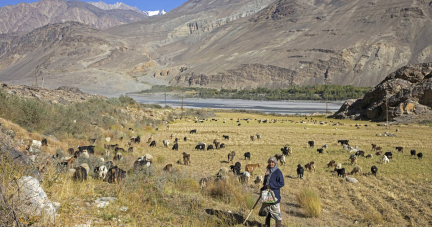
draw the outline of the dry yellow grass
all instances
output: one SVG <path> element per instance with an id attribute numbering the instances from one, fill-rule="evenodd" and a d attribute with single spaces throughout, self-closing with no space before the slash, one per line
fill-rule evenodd
<path id="1" fill-rule="evenodd" d="M 150 153 L 155 157 L 156 177 L 169 176 L 161 170 L 168 164 L 172 164 L 178 172 L 187 176 L 182 182 L 166 184 L 161 188 L 143 179 L 137 181 L 139 187 L 134 190 L 128 190 L 121 186 L 107 184 L 95 179 L 82 183 L 73 182 L 65 175 L 59 174 L 52 168 L 45 176 L 43 186 L 51 200 L 62 202 L 61 221 L 64 225 L 92 223 L 96 225 L 118 225 L 117 219 L 127 226 L 171 225 L 176 226 L 222 226 L 220 221 L 205 213 L 205 209 L 231 210 L 243 214 L 253 205 L 254 199 L 247 194 L 243 205 L 240 201 L 225 203 L 206 194 L 198 192 L 196 183 L 200 178 L 215 175 L 221 167 L 228 167 L 227 154 L 232 151 L 237 152 L 233 162 L 241 162 L 243 172 L 245 164 L 258 163 L 263 165 L 255 171 L 247 186 L 235 185 L 235 189 L 258 195 L 259 186 L 253 184 L 254 177 L 264 174 L 265 165 L 269 157 L 281 153 L 280 148 L 287 144 L 293 148 L 293 154 L 286 158 L 287 165 L 279 166 L 285 177 L 285 187 L 281 190 L 282 198 L 281 208 L 285 226 L 350 226 L 356 220 L 362 225 L 404 226 L 410 225 L 423 226 L 432 225 L 432 188 L 431 184 L 432 160 L 430 151 L 432 131 L 429 127 L 414 125 L 393 126 L 388 130 L 373 123 L 344 120 L 333 120 L 346 124 L 342 126 L 323 125 L 292 123 L 284 120 L 301 121 L 305 117 L 281 117 L 236 113 L 217 113 L 217 122 L 206 121 L 199 123 L 178 120 L 172 123 L 169 130 L 164 127 L 159 127 L 159 131 L 143 131 L 135 133 L 141 135 L 142 143 L 134 146 L 134 153 L 124 153 L 125 159 L 116 163 L 123 169 L 130 170 L 137 157 Z M 373 159 L 359 158 L 357 165 L 363 168 L 363 173 L 369 173 L 371 165 L 376 165 L 379 169 L 377 177 L 370 175 L 353 176 L 359 181 L 356 185 L 348 183 L 342 178 L 338 178 L 326 164 L 331 160 L 335 160 L 350 172 L 354 166 L 348 161 L 349 152 L 342 149 L 336 140 L 349 139 L 352 146 L 357 145 L 368 154 L 373 153 Z M 306 214 L 296 201 L 296 196 L 306 188 L 316 191 L 321 201 L 322 210 L 320 218 L 306 218 Z M 388 165 L 381 164 L 381 158 L 371 151 L 371 143 L 381 146 L 387 151 L 393 151 L 393 159 Z M 225 149 L 206 151 L 193 150 L 198 141 L 210 144 L 215 138 L 227 145 Z M 114 196 L 119 199 L 106 209 L 99 209 L 85 204 L 104 196 Z M 315 172 L 305 171 L 303 180 L 297 179 L 296 168 L 298 164 L 304 165 L 313 160 L 317 167 Z M 174 140 L 169 138 L 172 133 L 179 141 L 179 152 L 163 147 L 162 140 L 169 139 L 172 147 Z M 237 126 L 237 118 L 266 119 L 278 119 L 278 123 L 262 123 L 241 121 L 241 126 Z M 54 145 L 64 150 L 70 147 L 89 144 L 87 142 L 70 140 Z M 182 151 L 191 154 L 191 166 L 176 164 L 182 157 Z M 411 157 L 408 153 L 412 148 L 424 154 L 423 160 Z M 146 141 L 152 135 L 158 144 L 156 148 L 150 148 Z M 397 134 L 397 138 L 374 136 L 386 131 Z M 319 155 L 316 149 L 327 143 L 330 147 Z M 250 135 L 260 134 L 263 139 L 251 141 Z M 396 151 L 395 146 L 402 146 L 406 149 L 403 154 Z M 251 160 L 244 160 L 244 152 L 251 152 Z M 250 220 L 263 220 L 257 216 L 257 208 Z M 125 148 L 126 137 L 124 141 L 112 141 L 111 144 L 118 143 Z M 315 148 L 309 148 L 307 144 L 309 140 L 315 141 Z M 129 207 L 128 212 L 119 212 L 121 206 Z M 99 140 L 95 145 L 102 148 L 105 141 Z M 114 131 L 106 131 L 104 136 L 114 136 Z M 188 134 L 191 129 L 197 129 L 197 134 Z M 222 135 L 229 135 L 231 140 L 223 140 Z M 358 123 L 362 125 L 359 130 L 354 125 Z M 183 141 L 183 137 L 188 137 L 187 142 Z M 324 118 L 313 118 L 319 121 Z M 395 128 L 401 129 L 396 133 Z"/>
<path id="2" fill-rule="evenodd" d="M 303 208 L 306 215 L 306 216 L 311 217 L 320 217 L 321 215 L 322 209 L 319 198 L 317 194 L 311 190 L 307 189 L 305 189 L 296 195 L 297 201 L 302 208 Z"/>

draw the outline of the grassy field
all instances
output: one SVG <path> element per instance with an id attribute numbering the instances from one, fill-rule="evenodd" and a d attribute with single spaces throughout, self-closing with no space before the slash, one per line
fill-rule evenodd
<path id="1" fill-rule="evenodd" d="M 226 221 L 209 214 L 208 209 L 214 209 L 246 216 L 258 195 L 260 185 L 256 185 L 252 182 L 257 175 L 264 175 L 265 166 L 269 157 L 281 153 L 280 149 L 285 145 L 293 147 L 293 154 L 287 157 L 287 164 L 279 167 L 285 176 L 285 187 L 281 190 L 282 198 L 281 206 L 284 226 L 350 226 L 357 222 L 357 226 L 432 226 L 432 160 L 430 151 L 432 131 L 429 126 L 409 125 L 391 126 L 390 130 L 372 123 L 346 120 L 336 120 L 344 125 L 333 126 L 334 121 L 324 125 L 309 123 L 304 124 L 298 123 L 305 117 L 279 117 L 264 115 L 237 113 L 216 113 L 217 122 L 208 120 L 198 124 L 184 119 L 170 123 L 170 129 L 160 126 L 158 131 L 139 131 L 143 142 L 135 146 L 133 153 L 124 154 L 125 158 L 117 163 L 122 169 L 129 171 L 125 182 L 120 185 L 112 185 L 93 179 L 83 183 L 73 182 L 67 175 L 56 173 L 54 165 L 45 173 L 43 187 L 50 199 L 61 203 L 60 218 L 61 225 L 83 224 L 90 223 L 95 226 L 118 225 L 122 223 L 126 226 L 218 226 L 231 225 Z M 237 152 L 233 162 L 241 162 L 243 172 L 245 164 L 260 163 L 261 167 L 254 172 L 247 186 L 230 181 L 225 188 L 232 196 L 223 194 L 219 197 L 210 190 L 199 191 L 198 179 L 215 175 L 221 167 L 228 167 L 227 154 L 232 151 Z M 350 140 L 350 146 L 359 146 L 366 154 L 373 153 L 373 159 L 359 158 L 357 166 L 362 167 L 364 175 L 353 175 L 359 182 L 355 184 L 348 183 L 344 178 L 337 177 L 326 164 L 333 159 L 349 172 L 354 168 L 348 160 L 350 153 L 344 150 L 336 141 L 343 139 Z M 298 204 L 296 197 L 305 190 L 313 191 L 318 195 L 322 209 L 321 216 L 313 218 L 306 217 L 305 212 Z M 155 160 L 153 169 L 138 174 L 132 174 L 133 161 L 145 154 L 152 154 Z M 66 151 L 70 147 L 87 144 L 83 141 L 70 140 L 61 142 L 48 141 L 52 144 L 45 152 L 53 154 L 59 149 Z M 197 151 L 193 149 L 198 142 L 212 143 L 215 138 L 227 145 L 225 149 L 206 151 Z M 371 143 L 382 146 L 384 152 L 393 151 L 393 160 L 387 164 L 381 164 L 381 157 L 377 157 L 371 150 Z M 119 199 L 104 209 L 97 209 L 90 203 L 103 196 L 113 196 Z M 317 167 L 315 172 L 305 171 L 303 180 L 297 179 L 296 170 L 298 164 L 304 165 L 313 160 Z M 176 163 L 182 159 L 182 151 L 191 154 L 191 165 L 187 166 Z M 420 160 L 410 156 L 409 151 L 413 149 L 424 154 L 424 158 Z M 97 141 L 97 158 L 104 155 L 103 147 L 104 141 Z M 171 134 L 179 139 L 179 151 L 171 150 L 174 139 L 169 139 Z M 157 148 L 150 148 L 146 141 L 152 134 L 157 143 Z M 175 173 L 165 173 L 161 170 L 167 164 L 173 164 Z M 277 123 L 259 123 L 252 119 L 278 119 Z M 375 136 L 386 131 L 397 134 L 396 138 Z M 263 223 L 264 219 L 257 216 L 258 207 L 249 219 Z M 369 174 L 372 165 L 379 167 L 377 177 Z M 20 136 L 41 139 L 40 135 L 33 134 L 30 136 L 21 130 Z M 325 144 L 330 147 L 320 155 L 316 150 Z M 162 142 L 165 138 L 171 141 L 169 148 L 164 148 Z M 260 134 L 263 139 L 251 141 L 250 136 Z M 244 160 L 244 152 L 251 152 L 251 160 Z M 395 150 L 395 146 L 404 146 L 404 153 L 400 153 Z M 307 142 L 311 140 L 315 141 L 315 148 L 309 148 Z M 251 122 L 241 121 L 238 127 L 237 119 L 250 118 Z M 127 212 L 118 211 L 123 205 L 129 208 Z M 188 134 L 191 129 L 197 129 L 197 134 Z M 229 135 L 231 140 L 223 140 L 222 135 Z M 111 144 L 125 144 L 121 141 L 112 141 Z M 321 117 L 312 117 L 317 121 L 326 120 Z M 183 137 L 188 137 L 187 142 L 183 141 Z M 358 129 L 354 124 L 362 124 Z M 18 127 L 5 124 L 8 127 Z"/>

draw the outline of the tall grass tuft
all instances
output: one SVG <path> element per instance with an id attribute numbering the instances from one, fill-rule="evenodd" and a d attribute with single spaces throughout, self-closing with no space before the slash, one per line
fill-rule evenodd
<path id="1" fill-rule="evenodd" d="M 298 194 L 297 193 L 296 198 L 301 207 L 304 209 L 306 216 L 311 217 L 319 217 L 321 216 L 321 212 L 322 210 L 320 201 L 318 195 L 313 191 L 309 189 L 305 189 Z"/>

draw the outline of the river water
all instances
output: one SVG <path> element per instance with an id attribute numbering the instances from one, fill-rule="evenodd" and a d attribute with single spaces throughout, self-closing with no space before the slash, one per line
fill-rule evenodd
<path id="1" fill-rule="evenodd" d="M 222 99 L 184 99 L 183 104 L 184 108 L 197 109 L 205 108 L 220 109 L 252 110 L 267 113 L 292 114 L 308 114 L 320 112 L 321 113 L 325 113 L 326 107 L 326 103 L 305 101 L 262 101 L 244 100 Z M 158 96 L 130 96 L 140 103 L 149 104 L 159 104 L 164 107 L 166 98 Z M 181 99 L 174 97 L 167 97 L 167 105 L 174 108 L 181 107 L 182 103 Z M 328 110 L 332 112 L 339 110 L 343 103 L 341 102 L 328 102 Z"/>

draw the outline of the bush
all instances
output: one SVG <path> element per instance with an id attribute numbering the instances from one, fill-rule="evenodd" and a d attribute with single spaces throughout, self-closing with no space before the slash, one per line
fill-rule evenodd
<path id="1" fill-rule="evenodd" d="M 166 159 L 166 157 L 162 156 L 157 156 L 156 163 L 161 164 L 165 163 Z"/>
<path id="2" fill-rule="evenodd" d="M 186 192 L 198 192 L 200 188 L 199 183 L 195 180 L 191 178 L 184 178 L 180 180 L 176 183 L 176 187 L 179 191 Z"/>
<path id="3" fill-rule="evenodd" d="M 300 205 L 304 210 L 306 214 L 306 216 L 311 217 L 320 217 L 322 209 L 318 195 L 313 191 L 308 189 L 306 189 L 296 195 L 297 200 Z"/>

